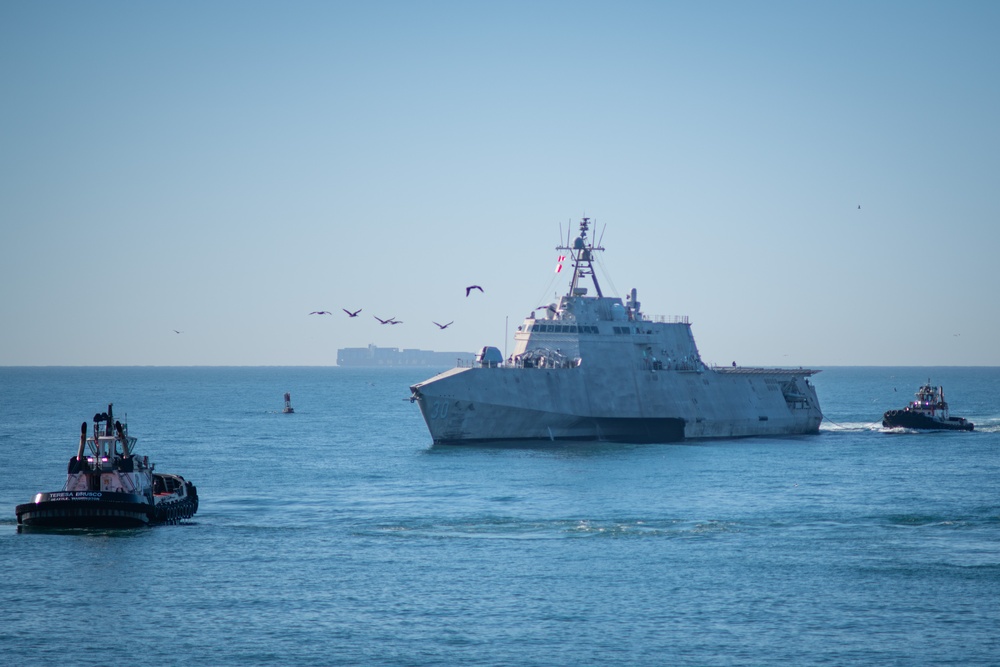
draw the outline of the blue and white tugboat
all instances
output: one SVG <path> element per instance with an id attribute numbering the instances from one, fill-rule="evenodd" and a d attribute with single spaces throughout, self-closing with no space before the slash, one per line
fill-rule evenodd
<path id="1" fill-rule="evenodd" d="M 66 482 L 61 490 L 36 494 L 34 501 L 16 506 L 18 526 L 50 528 L 129 528 L 175 522 L 195 515 L 199 503 L 196 487 L 179 475 L 154 472 L 155 464 L 149 462 L 148 457 L 135 455 L 136 438 L 128 435 L 128 427 L 113 418 L 112 407 L 109 403 L 107 412 L 94 415 L 92 436 L 88 437 L 87 421 L 82 423 L 78 453 L 69 460 Z"/>
<path id="2" fill-rule="evenodd" d="M 903 409 L 895 409 L 886 411 L 883 416 L 883 426 L 887 428 L 901 428 L 925 430 L 955 430 L 970 431 L 974 430 L 974 424 L 961 417 L 950 417 L 948 404 L 945 400 L 943 387 L 931 385 L 929 380 L 915 393 L 915 400 Z"/>

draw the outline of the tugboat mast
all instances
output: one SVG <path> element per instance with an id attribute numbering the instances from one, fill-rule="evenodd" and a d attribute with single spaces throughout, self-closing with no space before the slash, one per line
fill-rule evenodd
<path id="1" fill-rule="evenodd" d="M 604 297 L 593 267 L 594 251 L 604 251 L 603 247 L 595 246 L 592 240 L 588 240 L 587 234 L 591 218 L 583 217 L 580 223 L 580 234 L 574 241 L 572 247 L 566 246 L 558 246 L 557 250 L 569 252 L 573 260 L 574 269 L 570 289 L 569 296 L 579 296 L 586 293 L 585 288 L 580 288 L 579 283 L 584 276 L 589 276 L 592 280 L 598 297 Z"/>

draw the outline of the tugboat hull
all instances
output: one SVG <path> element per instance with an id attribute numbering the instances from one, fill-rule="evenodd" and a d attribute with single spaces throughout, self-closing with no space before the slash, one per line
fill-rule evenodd
<path id="1" fill-rule="evenodd" d="M 949 430 L 974 431 L 974 424 L 961 417 L 950 417 L 946 419 L 936 419 L 919 413 L 906 410 L 890 410 L 884 413 L 882 424 L 887 428 L 905 428 L 923 430 Z"/>
<path id="2" fill-rule="evenodd" d="M 102 492 L 57 492 L 37 494 L 33 502 L 16 506 L 17 521 L 20 526 L 44 528 L 134 528 L 166 523 L 172 523 L 192 517 L 197 512 L 198 500 L 192 484 L 184 497 L 151 505 L 144 497 L 130 494 Z"/>
<path id="3" fill-rule="evenodd" d="M 137 496 L 138 502 L 123 499 L 105 500 L 100 496 L 114 495 L 119 496 L 126 494 L 104 494 L 97 492 L 89 495 L 98 497 L 93 499 L 75 498 L 49 499 L 47 497 L 67 494 L 38 494 L 35 502 L 18 505 L 16 511 L 18 524 L 30 527 L 55 528 L 133 528 L 149 525 L 152 521 L 151 506 Z"/>

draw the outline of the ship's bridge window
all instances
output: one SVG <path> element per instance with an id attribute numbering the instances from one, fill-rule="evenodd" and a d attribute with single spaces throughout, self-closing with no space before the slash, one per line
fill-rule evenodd
<path id="1" fill-rule="evenodd" d="M 528 331 L 535 333 L 592 333 L 596 334 L 599 333 L 598 327 L 570 325 L 557 325 L 535 324 L 528 327 Z"/>

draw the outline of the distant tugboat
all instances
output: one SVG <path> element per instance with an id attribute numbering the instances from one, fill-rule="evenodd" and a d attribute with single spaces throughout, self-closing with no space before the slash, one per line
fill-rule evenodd
<path id="1" fill-rule="evenodd" d="M 944 398 L 943 386 L 932 386 L 929 380 L 915 393 L 915 400 L 903 409 L 885 411 L 883 418 L 883 426 L 889 428 L 905 428 L 927 430 L 957 430 L 970 431 L 974 430 L 974 424 L 961 417 L 950 417 L 948 405 Z"/>
<path id="2" fill-rule="evenodd" d="M 156 473 L 147 456 L 135 456 L 136 438 L 128 435 L 128 427 L 113 419 L 112 408 L 110 403 L 107 412 L 94 415 L 93 436 L 87 437 L 87 422 L 82 423 L 78 453 L 69 462 L 66 483 L 61 491 L 37 493 L 33 501 L 16 507 L 17 523 L 21 526 L 52 528 L 128 528 L 174 522 L 194 516 L 199 504 L 196 487 L 179 475 Z"/>
<path id="3" fill-rule="evenodd" d="M 290 403 L 290 393 L 286 392 L 284 396 L 285 405 L 283 409 L 283 413 L 288 414 L 294 413 L 294 409 L 292 407 Z"/>

